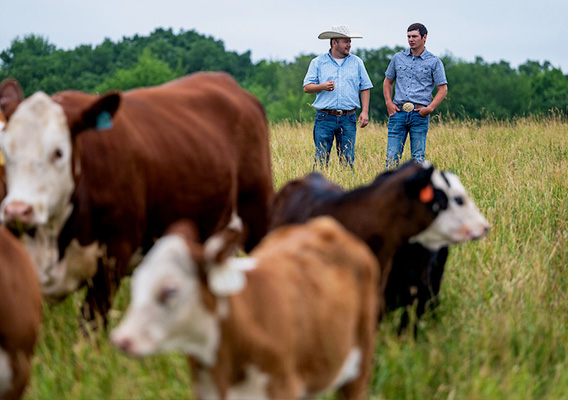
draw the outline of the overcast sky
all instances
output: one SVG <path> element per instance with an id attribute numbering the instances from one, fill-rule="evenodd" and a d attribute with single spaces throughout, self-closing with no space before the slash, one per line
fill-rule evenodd
<path id="1" fill-rule="evenodd" d="M 80 44 L 98 45 L 107 37 L 114 42 L 136 34 L 147 36 L 157 28 L 172 28 L 175 33 L 191 30 L 223 41 L 227 50 L 241 53 L 250 50 L 253 62 L 263 59 L 293 61 L 297 55 L 326 52 L 330 41 L 316 39 L 319 33 L 339 24 L 348 24 L 352 31 L 363 34 L 363 39 L 353 39 L 352 50 L 359 48 L 376 49 L 383 47 L 406 46 L 406 29 L 412 22 L 422 22 L 428 29 L 427 49 L 437 55 L 450 55 L 471 62 L 478 56 L 489 62 L 507 61 L 515 68 L 528 60 L 541 62 L 548 61 L 568 75 L 568 51 L 565 44 L 568 33 L 568 1 L 564 0 L 471 0 L 391 1 L 369 0 L 352 1 L 290 0 L 277 1 L 265 0 L 112 0 L 16 0 L 3 5 L 0 26 L 0 50 L 8 49 L 14 39 L 29 34 L 41 35 L 59 49 L 72 49 Z"/>

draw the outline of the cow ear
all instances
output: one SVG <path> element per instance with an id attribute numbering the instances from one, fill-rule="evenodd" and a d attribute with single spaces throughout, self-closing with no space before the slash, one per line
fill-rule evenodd
<path id="1" fill-rule="evenodd" d="M 19 83 L 15 79 L 9 78 L 0 83 L 0 109 L 4 115 L 7 121 L 14 112 L 18 106 L 24 99 L 23 92 Z"/>
<path id="2" fill-rule="evenodd" d="M 190 256 L 193 261 L 198 267 L 198 273 L 201 279 L 205 281 L 206 277 L 203 266 L 204 264 L 203 247 L 201 244 L 197 227 L 194 222 L 188 219 L 179 219 L 168 226 L 163 235 L 163 236 L 176 235 L 182 238 L 185 242 L 189 250 Z"/>
<path id="3" fill-rule="evenodd" d="M 205 242 L 204 247 L 204 258 L 205 264 L 203 265 L 209 290 L 216 296 L 225 296 L 235 294 L 240 292 L 245 288 L 247 279 L 245 272 L 248 269 L 254 268 L 255 264 L 251 262 L 252 258 L 235 258 L 229 259 L 235 252 L 241 241 L 242 235 L 242 220 L 233 213 L 233 218 L 227 227 L 214 235 Z M 240 263 L 243 259 L 245 263 Z"/>
<path id="4" fill-rule="evenodd" d="M 406 191 L 410 198 L 415 199 L 425 200 L 427 196 L 431 201 L 433 192 L 429 189 L 433 187 L 432 186 L 431 179 L 434 168 L 431 164 L 430 166 L 424 168 L 420 168 L 416 173 L 406 178 L 404 183 Z"/>
<path id="5" fill-rule="evenodd" d="M 93 128 L 97 130 L 104 130 L 112 128 L 112 119 L 118 108 L 121 100 L 121 96 L 119 92 L 111 92 L 102 96 L 89 107 L 83 111 L 80 122 L 76 123 L 72 130 L 74 134 L 88 128 Z"/>
<path id="6" fill-rule="evenodd" d="M 231 256 L 234 255 L 242 240 L 243 227 L 242 220 L 235 214 L 233 214 L 231 221 L 224 229 L 216 233 L 208 239 L 206 241 L 204 245 L 204 262 L 209 266 L 218 266 L 224 263 L 225 260 Z"/>
<path id="7" fill-rule="evenodd" d="M 183 218 L 176 221 L 169 225 L 164 232 L 162 236 L 175 235 L 180 236 L 186 243 L 191 252 L 191 256 L 196 263 L 202 263 L 203 255 L 202 247 L 200 241 L 198 229 L 194 222 L 188 219 Z"/>

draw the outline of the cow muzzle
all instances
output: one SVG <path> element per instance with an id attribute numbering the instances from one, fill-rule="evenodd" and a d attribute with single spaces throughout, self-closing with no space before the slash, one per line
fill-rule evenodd
<path id="1" fill-rule="evenodd" d="M 35 226 L 35 222 L 34 219 L 35 215 L 33 207 L 27 203 L 19 201 L 15 201 L 5 204 L 3 211 L 3 222 L 9 229 L 15 233 L 19 233 L 32 231 Z"/>

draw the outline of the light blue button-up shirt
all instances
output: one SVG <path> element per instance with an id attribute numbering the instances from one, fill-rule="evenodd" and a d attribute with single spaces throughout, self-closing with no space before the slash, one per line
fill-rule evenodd
<path id="1" fill-rule="evenodd" d="M 398 105 L 402 104 L 409 101 L 415 103 L 428 106 L 432 100 L 432 92 L 435 87 L 447 83 L 444 66 L 440 59 L 425 49 L 420 56 L 411 55 L 410 48 L 397 53 L 393 56 L 389 65 L 385 73 L 386 78 L 390 79 L 395 81 L 394 97 L 393 102 Z"/>
<path id="2" fill-rule="evenodd" d="M 334 60 L 328 52 L 315 58 L 311 61 L 306 75 L 304 79 L 303 86 L 311 83 L 318 84 L 326 82 L 331 80 L 335 82 L 335 87 L 333 91 L 322 91 L 316 94 L 316 99 L 312 106 L 317 109 L 350 110 L 361 107 L 360 105 L 359 92 L 374 87 L 365 68 L 363 61 L 357 56 L 350 54 L 346 57 L 341 65 Z"/>

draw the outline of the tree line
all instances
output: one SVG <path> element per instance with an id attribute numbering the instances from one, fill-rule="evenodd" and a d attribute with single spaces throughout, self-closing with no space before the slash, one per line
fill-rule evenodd
<path id="1" fill-rule="evenodd" d="M 147 36 L 124 37 L 116 43 L 108 39 L 98 45 L 81 45 L 71 50 L 58 49 L 44 37 L 32 34 L 12 40 L 10 47 L 0 53 L 0 80 L 11 77 L 19 81 L 26 97 L 39 90 L 51 94 L 68 88 L 93 93 L 103 93 L 110 90 L 126 90 L 138 87 L 156 85 L 193 72 L 222 70 L 228 72 L 246 89 L 256 95 L 265 106 L 269 120 L 275 122 L 283 120 L 305 121 L 313 119 L 313 111 L 310 106 L 316 95 L 303 93 L 302 83 L 310 61 L 317 54 L 300 54 L 294 61 L 262 60 L 253 64 L 250 51 L 240 54 L 226 50 L 223 41 L 200 34 L 192 30 L 175 33 L 170 29 L 159 28 Z M 436 113 L 462 119 L 481 119 L 485 118 L 508 119 L 515 117 L 554 112 L 568 115 L 568 76 L 548 62 L 528 61 L 514 69 L 508 62 L 489 63 L 478 57 L 471 63 L 446 55 L 441 57 L 444 63 L 449 84 L 449 94 Z M 403 47 L 376 49 L 359 49 L 353 52 L 363 59 L 375 87 L 371 90 L 370 117 L 376 121 L 386 120 L 387 112 L 382 93 L 384 73 L 392 56 Z"/>

